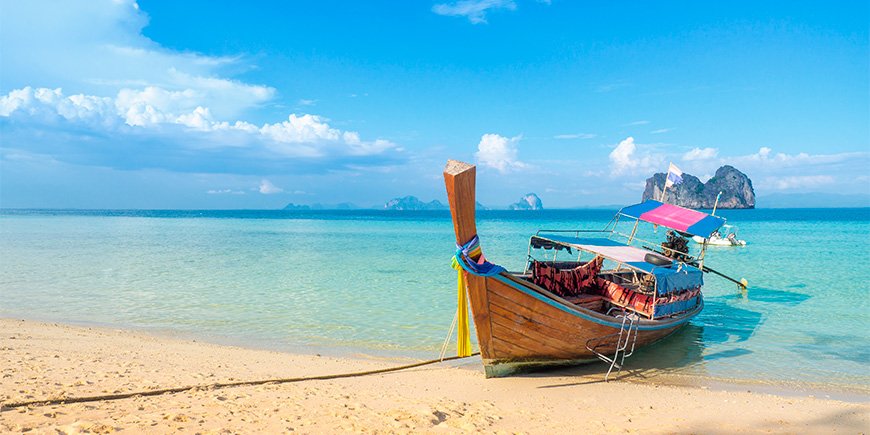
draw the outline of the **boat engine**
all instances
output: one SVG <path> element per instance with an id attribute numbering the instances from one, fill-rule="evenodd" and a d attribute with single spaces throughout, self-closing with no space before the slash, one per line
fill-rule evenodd
<path id="1" fill-rule="evenodd" d="M 666 241 L 661 244 L 664 255 L 675 260 L 684 262 L 689 261 L 692 259 L 688 254 L 688 239 L 672 230 L 666 232 Z"/>

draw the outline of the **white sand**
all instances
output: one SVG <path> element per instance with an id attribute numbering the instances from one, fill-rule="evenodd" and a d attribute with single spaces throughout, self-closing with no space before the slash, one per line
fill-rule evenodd
<path id="1" fill-rule="evenodd" d="M 622 380 L 603 384 L 600 375 L 566 375 L 565 371 L 501 379 L 485 379 L 477 358 L 458 364 L 440 364 L 402 372 L 336 380 L 202 390 L 110 401 L 6 409 L 0 412 L 0 432 L 70 433 L 145 432 L 233 433 L 270 432 L 332 433 L 336 432 L 433 433 L 599 433 L 620 432 L 668 433 L 867 433 L 870 429 L 870 405 L 865 401 L 853 403 L 809 397 L 639 384 Z M 189 385 L 359 371 L 412 362 L 344 359 L 253 350 L 151 336 L 136 332 L 0 319 L 0 403 L 38 399 L 95 395 Z"/>

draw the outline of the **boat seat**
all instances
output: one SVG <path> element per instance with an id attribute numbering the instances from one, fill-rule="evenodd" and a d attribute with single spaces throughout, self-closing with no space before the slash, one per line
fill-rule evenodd
<path id="1" fill-rule="evenodd" d="M 601 289 L 603 299 L 611 304 L 634 312 L 651 319 L 653 315 L 654 297 L 637 292 L 610 281 L 598 277 L 596 280 L 597 287 Z"/>
<path id="2" fill-rule="evenodd" d="M 600 272 L 604 257 L 599 256 L 586 263 L 568 262 L 554 262 L 534 261 L 532 265 L 532 278 L 534 283 L 560 296 L 578 296 L 586 293 L 594 286 L 596 275 Z"/>
<path id="3" fill-rule="evenodd" d="M 600 311 L 603 307 L 604 300 L 603 296 L 599 295 L 587 294 L 580 294 L 582 295 L 566 296 L 562 298 L 578 306 L 589 309 L 595 311 Z"/>

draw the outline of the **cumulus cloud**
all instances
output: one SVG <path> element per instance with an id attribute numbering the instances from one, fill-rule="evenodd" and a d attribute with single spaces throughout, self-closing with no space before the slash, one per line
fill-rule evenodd
<path id="1" fill-rule="evenodd" d="M 261 180 L 258 190 L 262 194 L 268 195 L 280 193 L 285 190 L 274 185 L 273 183 L 266 179 Z"/>
<path id="2" fill-rule="evenodd" d="M 634 175 L 644 173 L 648 173 L 657 169 L 662 164 L 663 158 L 648 151 L 639 151 L 633 137 L 627 137 L 615 146 L 609 155 L 611 174 L 612 176 L 625 175 Z"/>
<path id="3" fill-rule="evenodd" d="M 141 34 L 149 19 L 134 0 L 73 0 L 61 3 L 37 0 L 4 4 L 0 22 L 3 33 L 3 66 L 0 75 L 4 95 L 0 94 L 0 127 L 4 127 L 3 147 L 45 154 L 71 163 L 127 169 L 156 168 L 194 172 L 210 171 L 255 173 L 259 170 L 283 171 L 291 161 L 305 161 L 304 168 L 311 171 L 355 165 L 377 165 L 394 160 L 399 147 L 384 139 L 366 140 L 357 132 L 333 128 L 328 119 L 314 114 L 294 113 L 281 115 L 277 120 L 254 124 L 245 120 L 247 113 L 274 98 L 275 88 L 233 80 L 232 76 L 253 67 L 244 56 L 211 56 L 168 49 Z M 315 100 L 300 100 L 300 105 L 310 107 Z"/>
<path id="4" fill-rule="evenodd" d="M 757 166 L 772 167 L 819 166 L 841 163 L 849 160 L 858 159 L 867 159 L 870 153 L 866 152 L 850 152 L 831 154 L 811 154 L 804 152 L 800 152 L 796 154 L 789 154 L 780 152 L 774 153 L 773 149 L 769 147 L 760 147 L 758 151 L 752 154 L 734 157 L 729 159 L 737 164 L 744 164 Z"/>
<path id="5" fill-rule="evenodd" d="M 849 192 L 859 188 L 859 184 L 847 175 L 864 173 L 870 165 L 870 152 L 858 151 L 827 154 L 814 154 L 806 152 L 796 152 L 792 153 L 778 152 L 771 147 L 761 146 L 756 152 L 733 156 L 722 156 L 717 148 L 695 148 L 683 154 L 681 167 L 684 171 L 694 174 L 710 174 L 722 165 L 731 165 L 741 170 L 751 177 L 758 192 L 796 190 L 832 190 L 842 192 Z M 703 181 L 707 176 L 700 177 Z"/>
<path id="6" fill-rule="evenodd" d="M 344 131 L 331 127 L 326 119 L 312 114 L 292 114 L 284 121 L 257 126 L 245 121 L 216 121 L 209 108 L 196 105 L 191 91 L 171 91 L 150 86 L 140 90 L 122 89 L 113 98 L 79 94 L 66 97 L 61 89 L 32 88 L 24 87 L 0 97 L 0 121 L 4 118 L 20 127 L 31 127 L 37 130 L 44 125 L 90 132 L 94 134 L 109 134 L 165 137 L 168 128 L 178 128 L 171 133 L 178 142 L 194 139 L 208 139 L 210 148 L 238 146 L 260 149 L 279 156 L 290 157 L 367 156 L 399 149 L 394 143 L 384 140 L 364 141 L 356 131 Z"/>
<path id="7" fill-rule="evenodd" d="M 521 136 L 509 138 L 496 134 L 485 134 L 481 137 L 476 155 L 477 160 L 480 164 L 497 169 L 500 172 L 505 173 L 512 170 L 526 168 L 526 164 L 517 159 L 518 151 L 515 145 L 521 140 Z"/>
<path id="8" fill-rule="evenodd" d="M 189 111 L 198 106 L 209 107 L 213 114 L 220 118 L 234 117 L 273 98 L 275 90 L 268 86 L 244 83 L 227 77 L 228 73 L 243 70 L 242 57 L 217 57 L 166 49 L 143 35 L 142 30 L 148 23 L 148 17 L 133 0 L 88 0 L 57 2 L 36 0 L 4 4 L 0 25 L 7 41 L 27 41 L 27 43 L 4 43 L 2 81 L 5 89 L 21 89 L 35 84 L 63 88 L 74 94 L 115 95 L 122 89 L 137 89 L 139 94 L 129 94 L 131 109 L 136 110 L 137 101 L 145 100 L 153 107 L 166 110 L 168 105 L 180 111 L 182 105 Z M 149 113 L 140 113 L 142 122 L 150 122 Z M 164 90 L 164 94 L 154 93 L 158 89 Z"/>
<path id="9" fill-rule="evenodd" d="M 453 3 L 445 4 L 437 4 L 433 6 L 432 11 L 438 15 L 453 16 L 462 16 L 467 18 L 471 23 L 476 24 L 487 23 L 486 14 L 491 10 L 501 9 L 516 10 L 516 3 L 512 0 L 462 0 Z"/>
<path id="10" fill-rule="evenodd" d="M 697 148 L 697 147 L 687 152 L 682 156 L 682 160 L 686 161 L 703 160 L 708 160 L 717 157 L 718 153 L 718 149 L 709 147 L 705 148 Z"/>

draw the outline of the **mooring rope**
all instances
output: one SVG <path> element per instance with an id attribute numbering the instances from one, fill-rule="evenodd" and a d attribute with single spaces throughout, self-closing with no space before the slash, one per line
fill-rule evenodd
<path id="1" fill-rule="evenodd" d="M 444 342 L 443 342 L 439 356 L 439 360 L 443 361 L 448 347 L 450 339 L 453 335 L 453 331 L 455 330 L 458 320 L 459 314 L 459 309 L 455 314 L 449 330 Z"/>
<path id="2" fill-rule="evenodd" d="M 43 406 L 102 401 L 118 400 L 136 397 L 156 396 L 194 390 L 209 390 L 234 387 L 263 385 L 264 384 L 278 384 L 317 380 L 326 380 L 364 376 L 399 371 L 433 364 L 441 362 L 468 358 L 455 356 L 425 361 L 406 365 L 366 371 L 336 374 L 289 378 L 283 378 L 249 381 L 241 381 L 224 383 L 204 384 L 144 391 L 92 396 L 72 397 L 52 399 L 40 399 L 25 401 L 3 403 L 0 407 L 0 412 L 22 407 L 33 406 Z M 479 355 L 478 351 L 468 357 Z"/>

